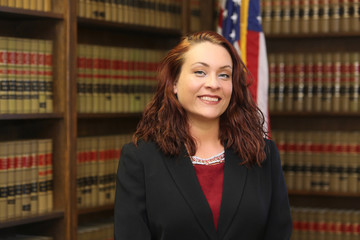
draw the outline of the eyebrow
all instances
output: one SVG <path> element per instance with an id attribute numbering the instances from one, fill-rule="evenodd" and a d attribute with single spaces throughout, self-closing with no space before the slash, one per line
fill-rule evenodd
<path id="1" fill-rule="evenodd" d="M 209 66 L 207 63 L 201 62 L 196 62 L 190 65 L 192 66 L 196 64 L 200 64 L 206 67 L 210 67 Z M 229 65 L 225 65 L 219 68 L 221 69 L 230 68 L 232 71 L 232 67 Z"/>

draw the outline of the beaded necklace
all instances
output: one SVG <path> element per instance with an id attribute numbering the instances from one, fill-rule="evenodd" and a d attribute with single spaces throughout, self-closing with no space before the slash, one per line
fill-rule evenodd
<path id="1" fill-rule="evenodd" d="M 212 165 L 222 163 L 225 161 L 225 151 L 222 151 L 222 152 L 216 155 L 209 158 L 204 159 L 196 156 L 191 156 L 191 160 L 193 164 L 204 165 Z"/>

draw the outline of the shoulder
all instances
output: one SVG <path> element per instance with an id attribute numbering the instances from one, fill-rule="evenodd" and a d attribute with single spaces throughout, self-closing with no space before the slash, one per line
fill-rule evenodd
<path id="1" fill-rule="evenodd" d="M 279 152 L 276 145 L 274 141 L 269 139 L 265 139 L 265 148 L 266 158 L 264 162 L 264 164 L 270 164 L 274 166 L 275 165 L 281 165 Z"/>
<path id="2" fill-rule="evenodd" d="M 132 142 L 125 144 L 122 148 L 122 153 L 121 151 L 123 157 L 130 155 L 134 158 L 141 159 L 147 159 L 153 156 L 158 156 L 156 155 L 162 154 L 158 146 L 155 142 L 151 141 L 148 141 L 140 140 L 135 144 Z"/>

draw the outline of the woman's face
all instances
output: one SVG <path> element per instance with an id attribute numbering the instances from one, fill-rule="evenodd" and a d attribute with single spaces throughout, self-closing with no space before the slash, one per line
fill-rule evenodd
<path id="1" fill-rule="evenodd" d="M 174 86 L 174 92 L 183 108 L 186 110 L 188 117 L 190 121 L 195 120 L 205 121 L 212 120 L 219 120 L 220 115 L 224 113 L 229 104 L 232 92 L 232 70 L 233 66 L 231 57 L 227 50 L 223 47 L 209 42 L 203 42 L 191 46 L 189 51 L 184 56 L 184 61 L 178 80 Z"/>

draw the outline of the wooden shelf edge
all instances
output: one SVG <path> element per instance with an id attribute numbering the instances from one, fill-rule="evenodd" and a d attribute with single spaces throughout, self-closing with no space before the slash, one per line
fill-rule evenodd
<path id="1" fill-rule="evenodd" d="M 64 114 L 62 113 L 34 113 L 32 114 L 0 114 L 0 120 L 19 120 L 36 119 L 60 119 L 64 117 Z"/>
<path id="2" fill-rule="evenodd" d="M 32 18 L 38 18 L 55 19 L 60 20 L 64 19 L 64 15 L 59 13 L 50 12 L 46 12 L 33 10 L 25 9 L 0 6 L 0 12 L 2 15 L 9 16 L 22 16 L 22 17 L 26 16 Z"/>
<path id="3" fill-rule="evenodd" d="M 360 112 L 288 112 L 282 111 L 284 112 L 270 112 L 270 117 L 360 117 Z"/>
<path id="4" fill-rule="evenodd" d="M 29 217 L 23 218 L 15 218 L 7 221 L 1 222 L 0 223 L 0 229 L 1 229 L 18 226 L 26 224 L 39 222 L 49 220 L 63 218 L 64 216 L 64 211 L 62 210 L 55 210 L 51 212 L 43 214 L 35 215 L 29 215 Z"/>
<path id="5" fill-rule="evenodd" d="M 109 204 L 111 205 L 98 206 L 94 207 L 80 208 L 78 210 L 78 215 L 88 214 L 101 212 L 106 211 L 110 211 L 114 209 L 114 204 Z"/>
<path id="6" fill-rule="evenodd" d="M 125 30 L 133 32 L 135 32 L 153 34 L 157 34 L 170 36 L 177 37 L 181 36 L 181 30 L 155 27 L 142 25 L 130 24 L 116 22 L 101 20 L 87 18 L 81 17 L 77 17 L 78 21 L 77 21 L 79 26 L 94 27 L 102 27 L 114 29 Z"/>
<path id="7" fill-rule="evenodd" d="M 289 193 L 288 191 L 289 196 L 305 196 L 330 197 L 340 197 L 351 198 L 355 197 L 356 198 L 360 198 L 360 192 L 358 193 L 353 193 L 335 192 L 331 192 L 305 191 L 290 190 Z"/>
<path id="8" fill-rule="evenodd" d="M 332 37 L 336 38 L 349 37 L 360 37 L 360 32 L 341 32 L 337 33 L 336 32 L 332 33 L 308 33 L 288 34 L 266 34 L 265 32 L 265 38 L 270 40 L 271 39 L 302 39 L 307 38 L 305 39 L 312 38 L 327 38 Z"/>
<path id="9" fill-rule="evenodd" d="M 78 118 L 82 119 L 95 118 L 140 118 L 142 115 L 142 113 L 79 113 L 78 116 Z"/>

